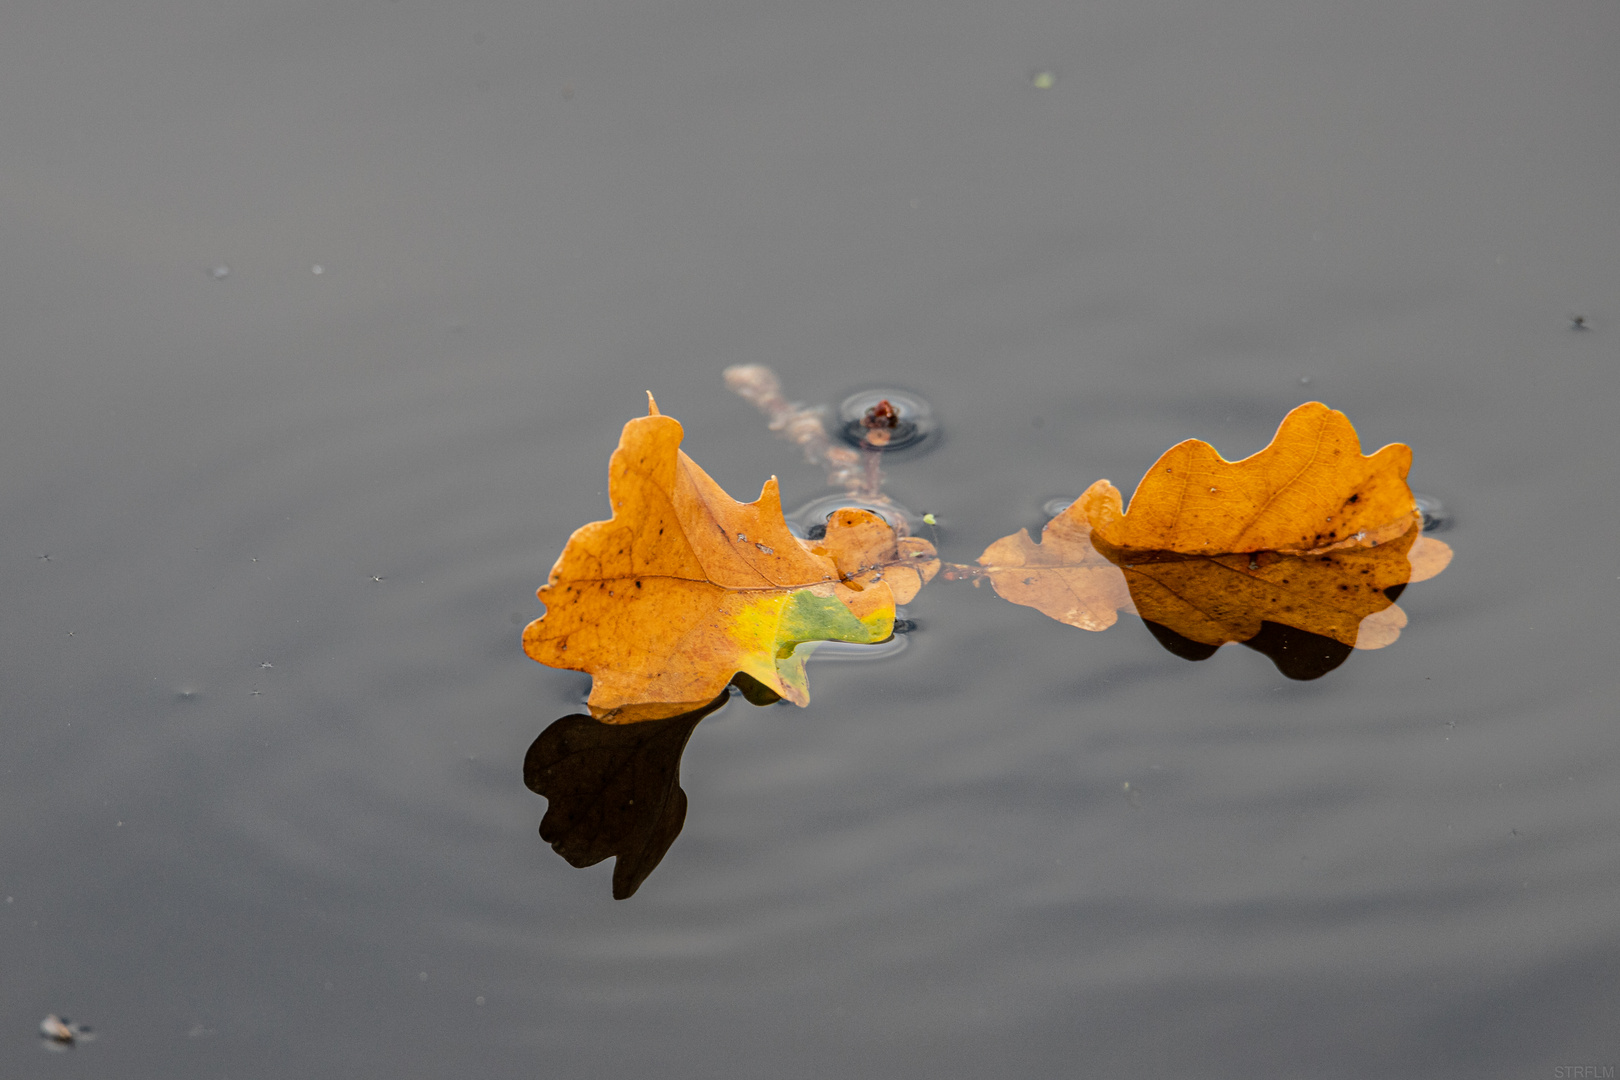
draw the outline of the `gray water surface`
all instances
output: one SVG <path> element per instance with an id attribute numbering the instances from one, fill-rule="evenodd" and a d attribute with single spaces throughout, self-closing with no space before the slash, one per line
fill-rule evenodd
<path id="1" fill-rule="evenodd" d="M 1620 751 L 1615 644 L 1620 306 L 1620 8 L 1605 2 L 807 4 L 610 0 L 595 3 L 13 2 L 0 33 L 0 732 L 0 1077 L 1055 1076 L 1553 1078 L 1560 1067 L 1620 1067 Z M 524 752 L 553 720 L 578 711 L 587 680 L 529 662 L 517 639 L 571 530 L 606 515 L 606 459 L 649 389 L 687 427 L 685 450 L 744 500 L 776 473 L 790 507 L 824 494 L 823 479 L 720 382 L 736 362 L 770 363 L 796 398 L 829 402 L 880 379 L 925 393 L 943 420 L 938 448 L 892 466 L 889 491 L 943 521 L 942 553 L 961 563 L 1102 476 L 1128 489 L 1166 446 L 1201 436 L 1235 459 L 1263 446 L 1288 408 L 1316 398 L 1348 413 L 1367 447 L 1410 442 L 1414 485 L 1454 510 L 1452 567 L 1400 598 L 1411 622 L 1397 644 L 1300 683 L 1241 647 L 1192 664 L 1162 651 L 1139 622 L 1089 635 L 959 583 L 924 590 L 907 650 L 884 662 L 812 664 L 810 708 L 728 706 L 695 729 L 682 766 L 686 828 L 633 899 L 610 899 L 610 864 L 575 871 L 535 834 L 547 804 L 523 785 Z M 36 1026 L 51 1011 L 94 1026 L 96 1042 L 44 1054 Z"/>

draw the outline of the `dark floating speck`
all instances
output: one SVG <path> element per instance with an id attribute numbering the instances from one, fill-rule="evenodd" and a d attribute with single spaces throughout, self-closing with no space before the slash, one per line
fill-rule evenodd
<path id="1" fill-rule="evenodd" d="M 1441 501 L 1435 497 L 1415 493 L 1414 498 L 1423 519 L 1423 532 L 1439 532 L 1450 528 L 1454 519 Z"/>
<path id="2" fill-rule="evenodd" d="M 891 387 L 875 387 L 851 394 L 840 403 L 837 413 L 839 434 L 850 445 L 889 452 L 918 446 L 935 434 L 936 426 L 932 410 L 926 401 L 915 393 Z"/>

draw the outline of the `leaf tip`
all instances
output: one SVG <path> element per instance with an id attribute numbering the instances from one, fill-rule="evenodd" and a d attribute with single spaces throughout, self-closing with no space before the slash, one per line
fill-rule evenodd
<path id="1" fill-rule="evenodd" d="M 657 416 L 661 414 L 651 390 L 647 391 L 649 416 Z"/>

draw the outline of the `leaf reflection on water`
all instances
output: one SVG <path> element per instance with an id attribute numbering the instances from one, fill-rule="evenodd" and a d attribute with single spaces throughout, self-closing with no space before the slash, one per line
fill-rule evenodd
<path id="1" fill-rule="evenodd" d="M 1232 642 L 1260 651 L 1290 680 L 1320 679 L 1359 649 L 1379 649 L 1396 641 L 1407 620 L 1395 601 L 1407 584 L 1433 577 L 1450 564 L 1451 548 L 1424 534 L 1425 516 L 1406 482 L 1412 450 L 1397 443 L 1365 456 L 1347 416 L 1312 401 L 1288 413 L 1268 447 L 1234 463 L 1200 440 L 1186 440 L 1168 450 L 1141 480 L 1127 512 L 1118 488 L 1100 480 L 1049 521 L 1037 543 L 1025 529 L 993 542 L 973 566 L 941 564 L 933 547 L 865 508 L 835 508 L 816 540 L 801 540 L 788 530 L 774 477 L 754 504 L 739 504 L 679 450 L 682 427 L 656 411 L 627 424 L 609 468 L 614 518 L 576 530 L 540 594 L 549 611 L 525 629 L 525 650 L 543 663 L 592 673 L 591 713 L 564 716 L 536 737 L 525 758 L 525 784 L 550 802 L 539 835 L 572 865 L 583 869 L 614 856 L 613 896 L 628 899 L 657 867 L 684 826 L 688 800 L 679 779 L 681 754 L 698 723 L 726 703 L 734 686 L 754 705 L 786 700 L 806 705 L 803 660 L 823 641 L 848 641 L 869 649 L 887 637 L 895 650 L 896 605 L 910 601 L 939 570 L 947 580 L 989 580 L 998 595 L 1082 630 L 1107 630 L 1122 613 L 1139 615 L 1160 645 L 1181 658 L 1200 662 Z"/>
<path id="2" fill-rule="evenodd" d="M 706 705 L 679 715 L 627 725 L 606 723 L 584 714 L 565 715 L 546 728 L 532 743 L 524 760 L 524 782 L 529 789 L 549 800 L 539 830 L 541 838 L 574 867 L 584 868 L 616 856 L 612 885 L 614 899 L 629 899 L 663 859 L 684 826 L 688 800 L 679 782 L 680 759 L 696 725 L 728 702 L 730 686 Z M 742 674 L 733 682 L 741 696 L 756 706 L 781 700 L 771 690 Z"/>

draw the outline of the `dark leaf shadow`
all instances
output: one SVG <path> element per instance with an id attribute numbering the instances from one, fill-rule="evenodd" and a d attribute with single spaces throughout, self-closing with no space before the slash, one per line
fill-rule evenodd
<path id="1" fill-rule="evenodd" d="M 564 716 L 547 727 L 532 743 L 523 762 L 526 787 L 550 802 L 539 828 L 540 837 L 575 868 L 591 867 L 609 857 L 617 857 L 611 882 L 614 899 L 630 898 L 663 859 L 684 826 L 688 801 L 679 781 L 680 758 L 696 725 L 728 702 L 730 687 L 700 709 L 667 718 L 628 724 L 606 724 L 584 714 Z M 759 705 L 778 700 L 768 689 L 743 675 L 735 681 L 745 699 Z"/>
<path id="2" fill-rule="evenodd" d="M 1272 621 L 1262 621 L 1261 632 L 1241 644 L 1267 656 L 1284 676 L 1292 680 L 1305 681 L 1321 678 L 1345 662 L 1355 650 L 1351 647 L 1326 636 Z M 1160 645 L 1173 654 L 1190 661 L 1202 661 L 1213 655 L 1221 647 L 1195 641 L 1164 625 L 1144 619 L 1144 623 Z"/>

